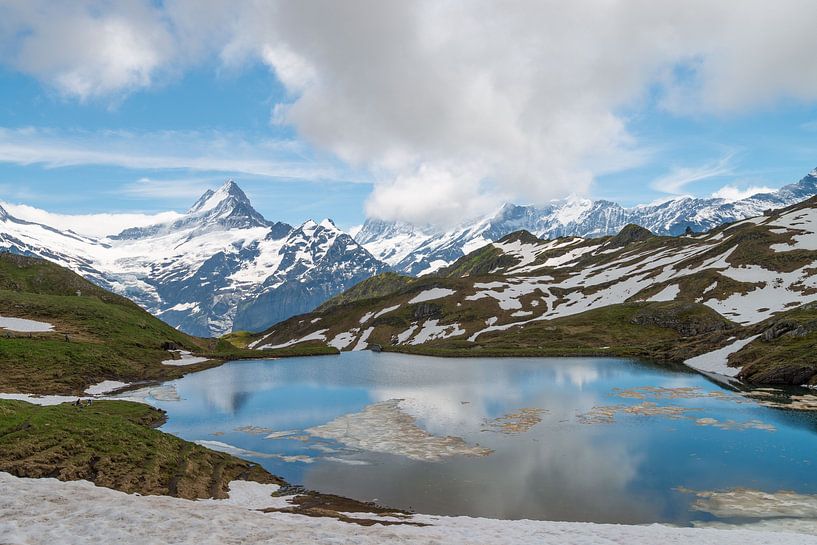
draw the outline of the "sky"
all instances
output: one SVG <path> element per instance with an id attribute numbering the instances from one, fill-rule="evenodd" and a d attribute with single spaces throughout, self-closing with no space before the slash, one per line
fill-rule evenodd
<path id="1" fill-rule="evenodd" d="M 120 222 L 152 221 L 136 215 L 186 210 L 203 191 L 234 178 L 265 217 L 294 224 L 328 217 L 347 230 L 371 217 L 447 226 L 492 211 L 503 202 L 534 204 L 571 196 L 613 200 L 628 206 L 686 195 L 736 198 L 797 181 L 817 166 L 817 54 L 817 2 L 745 0 L 737 11 L 731 1 L 584 0 L 570 3 L 535 0 L 492 2 L 365 0 L 290 2 L 271 0 L 80 0 L 56 3 L 43 0 L 0 0 L 0 201 L 65 214 L 126 214 Z"/>

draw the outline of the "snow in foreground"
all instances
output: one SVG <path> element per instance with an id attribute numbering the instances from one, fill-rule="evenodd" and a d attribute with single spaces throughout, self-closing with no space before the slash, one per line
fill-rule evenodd
<path id="1" fill-rule="evenodd" d="M 327 518 L 316 518 L 299 515 L 250 511 L 264 506 L 279 507 L 281 498 L 266 498 L 264 486 L 250 483 L 232 483 L 233 499 L 223 501 L 207 500 L 197 502 L 167 497 L 130 495 L 96 486 L 86 481 L 62 482 L 52 479 L 22 479 L 0 472 L 0 534 L 3 544 L 58 543 L 131 543 L 136 539 L 144 543 L 236 544 L 241 543 L 299 544 L 341 544 L 378 545 L 392 543 L 456 544 L 504 544 L 577 545 L 618 544 L 749 545 L 774 543 L 778 545 L 817 545 L 817 537 L 798 534 L 754 531 L 675 528 L 657 525 L 636 526 L 530 521 L 507 521 L 461 517 L 440 517 L 417 515 L 411 520 L 430 524 L 426 527 L 377 525 L 364 527 Z"/>

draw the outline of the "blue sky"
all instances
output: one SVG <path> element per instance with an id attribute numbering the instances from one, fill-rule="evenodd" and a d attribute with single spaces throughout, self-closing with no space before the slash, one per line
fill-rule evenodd
<path id="1" fill-rule="evenodd" d="M 547 6 L 524 0 L 505 10 L 480 4 L 472 13 L 428 2 L 385 6 L 358 1 L 300 6 L 291 3 L 211 2 L 206 9 L 188 0 L 139 2 L 84 0 L 64 6 L 33 0 L 0 6 L 0 200 L 67 214 L 184 210 L 205 190 L 234 178 L 267 218 L 292 223 L 329 217 L 345 228 L 360 224 L 367 214 L 416 222 L 452 223 L 494 208 L 503 200 L 534 203 L 575 194 L 633 205 L 680 195 L 736 196 L 751 189 L 776 188 L 798 180 L 817 165 L 817 65 L 806 55 L 812 37 L 802 5 L 783 1 L 770 27 L 764 2 L 750 2 L 740 14 L 719 2 L 678 7 L 605 5 L 589 16 L 585 6 Z M 807 43 L 792 43 L 790 35 L 800 35 Z"/>
<path id="2" fill-rule="evenodd" d="M 336 174 L 324 177 L 309 175 L 304 179 L 253 174 L 236 169 L 145 168 L 93 163 L 62 166 L 36 161 L 29 163 L 24 159 L 0 161 L 0 200 L 31 205 L 50 211 L 69 214 L 112 212 L 156 212 L 186 209 L 206 189 L 220 185 L 225 179 L 234 178 L 250 197 L 257 209 L 268 218 L 297 224 L 307 219 L 330 217 L 346 227 L 363 222 L 363 200 L 372 188 L 366 172 L 354 172 L 330 157 L 321 157 L 306 146 L 305 151 L 315 157 L 292 153 L 253 152 L 253 156 L 266 157 L 271 161 L 292 160 L 306 169 L 331 165 Z M 149 140 L 156 133 L 179 132 L 178 139 L 207 140 L 218 138 L 241 140 L 251 145 L 266 141 L 297 142 L 297 136 L 291 128 L 272 125 L 269 120 L 272 106 L 287 98 L 272 72 L 258 64 L 241 70 L 222 73 L 214 66 L 198 69 L 154 89 L 145 90 L 114 101 L 108 98 L 81 101 L 64 96 L 32 77 L 7 69 L 0 70 L 0 128 L 13 131 L 34 129 L 51 132 L 59 142 L 74 142 L 90 151 L 99 146 L 103 148 L 107 131 L 132 133 L 128 141 Z M 194 144 L 190 151 L 194 153 L 207 150 Z M 9 141 L 24 140 L 10 136 Z"/>

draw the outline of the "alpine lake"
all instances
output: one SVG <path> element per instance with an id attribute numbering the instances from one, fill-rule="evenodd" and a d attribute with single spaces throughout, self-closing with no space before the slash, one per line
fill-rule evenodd
<path id="1" fill-rule="evenodd" d="M 817 412 L 791 410 L 791 402 L 809 405 L 817 400 L 808 390 L 746 389 L 737 384 L 708 377 L 688 369 L 613 358 L 437 358 L 363 351 L 333 356 L 232 362 L 164 384 L 149 393 L 149 401 L 169 413 L 163 431 L 254 461 L 293 484 L 387 506 L 431 514 L 637 524 L 658 522 L 682 525 L 710 526 L 778 522 L 817 527 Z"/>

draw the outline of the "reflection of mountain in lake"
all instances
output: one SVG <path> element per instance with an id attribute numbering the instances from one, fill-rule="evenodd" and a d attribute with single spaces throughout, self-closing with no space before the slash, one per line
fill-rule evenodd
<path id="1" fill-rule="evenodd" d="M 817 442 L 812 420 L 764 406 L 739 392 L 726 390 L 697 373 L 676 371 L 634 361 L 595 358 L 448 359 L 356 351 L 333 357 L 234 362 L 175 380 L 182 401 L 159 403 L 170 415 L 166 430 L 190 440 L 215 440 L 255 454 L 251 458 L 291 482 L 324 491 L 423 512 L 499 517 L 639 523 L 666 522 L 685 524 L 701 517 L 689 509 L 695 497 L 678 489 L 713 490 L 746 487 L 761 491 L 794 490 L 802 494 L 817 494 L 801 478 L 810 471 Z M 487 423 L 517 414 L 537 416 L 511 433 L 498 432 Z M 600 423 L 581 419 L 595 408 L 615 408 L 615 418 Z M 386 402 L 401 422 L 377 414 L 352 418 Z M 450 455 L 423 457 L 423 443 L 454 448 Z M 492 452 L 488 456 L 469 456 L 457 447 Z M 308 434 L 335 422 L 333 434 Z M 399 423 L 409 423 L 413 434 L 401 433 Z M 351 419 L 348 441 L 340 424 Z M 764 426 L 745 426 L 744 422 L 762 422 Z M 264 428 L 264 434 L 240 431 Z"/>

